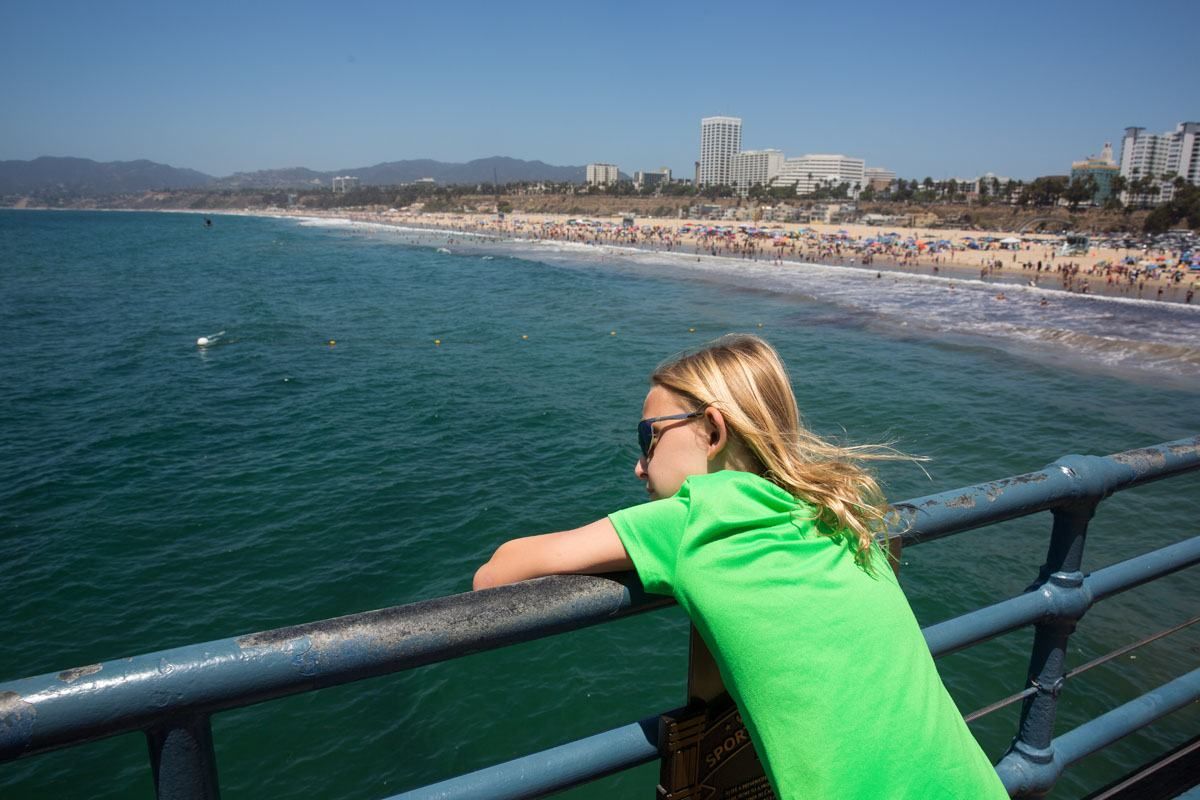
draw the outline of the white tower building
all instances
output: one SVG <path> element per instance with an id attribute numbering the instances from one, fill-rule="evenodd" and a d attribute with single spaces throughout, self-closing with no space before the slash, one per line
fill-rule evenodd
<path id="1" fill-rule="evenodd" d="M 729 185 L 732 181 L 732 169 L 734 157 L 741 149 L 741 137 L 742 119 L 737 117 L 715 116 L 701 119 L 701 147 L 698 180 L 700 186 L 718 184 Z"/>
<path id="2" fill-rule="evenodd" d="M 606 186 L 619 182 L 619 170 L 617 165 L 604 163 L 591 163 L 586 166 L 586 181 L 589 186 Z"/>
<path id="3" fill-rule="evenodd" d="M 732 158 L 729 182 L 744 196 L 750 188 L 757 184 L 767 186 L 781 172 L 785 158 L 782 151 L 775 149 L 741 151 Z"/>
<path id="4" fill-rule="evenodd" d="M 1182 177 L 1191 185 L 1200 186 L 1200 122 L 1185 122 L 1179 124 L 1172 136 L 1168 152 L 1168 170 Z M 1173 197 L 1175 187 L 1171 187 L 1169 197 Z"/>
<path id="5" fill-rule="evenodd" d="M 1184 122 L 1177 125 L 1176 129 L 1162 134 L 1147 134 L 1144 128 L 1134 127 L 1126 128 L 1121 147 L 1120 175 L 1131 182 L 1148 176 L 1159 180 L 1165 174 L 1177 175 L 1194 185 L 1200 185 L 1200 122 Z M 1173 181 L 1158 181 L 1159 193 L 1156 197 L 1145 198 L 1127 191 L 1123 193 L 1122 201 L 1153 199 L 1165 202 L 1173 198 L 1174 190 Z"/>
<path id="6" fill-rule="evenodd" d="M 795 184 L 797 195 L 803 195 L 811 193 L 821 186 L 836 187 L 844 183 L 849 185 L 849 196 L 855 198 L 866 185 L 865 160 L 837 154 L 810 154 L 795 158 L 786 159 L 781 172 L 776 180 L 777 184 Z"/>

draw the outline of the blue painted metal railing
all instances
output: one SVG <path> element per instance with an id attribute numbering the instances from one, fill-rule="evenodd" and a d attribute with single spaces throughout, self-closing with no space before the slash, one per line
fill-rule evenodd
<path id="1" fill-rule="evenodd" d="M 289 695 L 381 675 L 600 623 L 670 605 L 668 599 L 644 594 L 635 576 L 558 576 L 106 662 L 0 684 L 0 762 L 132 731 L 146 732 L 156 789 L 160 798 L 215 798 L 220 794 L 209 718 L 215 713 Z M 1030 624 L 1036 630 L 1018 735 L 996 768 L 1011 796 L 1044 795 L 1067 766 L 1200 697 L 1200 669 L 1193 670 L 1055 739 L 1053 725 L 1064 678 L 1067 640 L 1079 619 L 1094 603 L 1200 562 L 1200 535 L 1085 575 L 1081 563 L 1088 523 L 1100 501 L 1116 491 L 1200 469 L 1199 436 L 1105 457 L 1067 455 L 1040 471 L 900 503 L 890 534 L 912 546 L 1001 521 L 1049 510 L 1054 517 L 1047 557 L 1036 582 L 1021 595 L 923 629 L 934 656 L 947 654 Z M 537 797 L 657 759 L 657 714 L 619 728 L 397 796 L 406 800 Z"/>

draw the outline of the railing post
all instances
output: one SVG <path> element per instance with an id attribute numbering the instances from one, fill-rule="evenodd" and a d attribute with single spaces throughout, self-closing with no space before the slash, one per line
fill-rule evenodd
<path id="1" fill-rule="evenodd" d="M 996 768 L 1012 797 L 1041 797 L 1051 788 L 1061 772 L 1061 766 L 1055 764 L 1052 744 L 1058 697 L 1063 687 L 1068 639 L 1091 603 L 1083 586 L 1082 559 L 1088 524 L 1100 499 L 1093 496 L 1053 509 L 1053 526 L 1045 564 L 1041 568 L 1038 579 L 1028 590 L 1048 593 L 1055 610 L 1050 617 L 1036 624 L 1026 686 L 1036 691 L 1024 701 L 1017 736 Z"/>
<path id="2" fill-rule="evenodd" d="M 156 795 L 159 800 L 219 800 L 219 790 L 210 719 L 206 714 L 186 717 L 173 717 L 146 731 L 153 771 Z"/>

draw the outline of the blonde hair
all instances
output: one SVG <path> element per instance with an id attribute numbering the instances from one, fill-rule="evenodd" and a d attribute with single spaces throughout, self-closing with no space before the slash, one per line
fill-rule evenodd
<path id="1" fill-rule="evenodd" d="M 730 438 L 738 440 L 756 461 L 753 471 L 797 498 L 816 506 L 818 530 L 829 536 L 849 535 L 856 541 L 855 554 L 860 564 L 869 566 L 876 533 L 882 531 L 888 508 L 876 479 L 860 463 L 866 461 L 910 458 L 885 446 L 839 446 L 818 437 L 803 425 L 785 366 L 774 348 L 760 337 L 747 334 L 730 334 L 707 344 L 698 351 L 682 354 L 658 366 L 650 381 L 701 407 L 717 408 L 724 417 Z"/>

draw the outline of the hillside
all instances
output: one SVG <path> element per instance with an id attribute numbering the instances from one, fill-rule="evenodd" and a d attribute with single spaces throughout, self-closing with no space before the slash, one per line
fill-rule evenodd
<path id="1" fill-rule="evenodd" d="M 347 168 L 326 172 L 318 172 L 302 168 L 264 170 L 237 174 L 214 180 L 213 188 L 250 189 L 309 188 L 315 185 L 329 186 L 333 176 L 358 176 L 363 186 L 393 186 L 431 178 L 439 185 L 490 184 L 497 178 L 501 183 L 525 181 L 584 182 L 586 170 L 585 166 L 555 166 L 539 161 L 530 161 L 498 156 L 461 163 L 444 162 L 428 159 L 405 160 L 380 163 L 372 166 Z"/>
<path id="2" fill-rule="evenodd" d="M 224 177 L 214 177 L 195 170 L 179 168 L 146 160 L 101 162 L 80 158 L 43 156 L 29 161 L 0 161 L 0 196 L 52 195 L 90 197 L 164 190 L 210 189 L 221 190 L 262 189 L 266 190 L 330 188 L 332 177 L 346 175 L 359 177 L 363 186 L 393 186 L 430 178 L 440 185 L 464 185 L 518 182 L 582 183 L 585 178 L 585 166 L 554 166 L 538 160 L 530 161 L 500 156 L 478 159 L 464 163 L 441 162 L 429 159 L 402 160 L 329 171 L 317 171 L 303 167 L 238 172 Z"/>
<path id="3" fill-rule="evenodd" d="M 213 180 L 211 176 L 191 169 L 182 169 L 146 160 L 101 162 L 81 158 L 44 156 L 28 161 L 0 161 L 0 195 L 21 195 L 51 191 L 61 193 L 86 195 L 139 192 L 161 189 L 186 189 L 206 186 Z"/>

